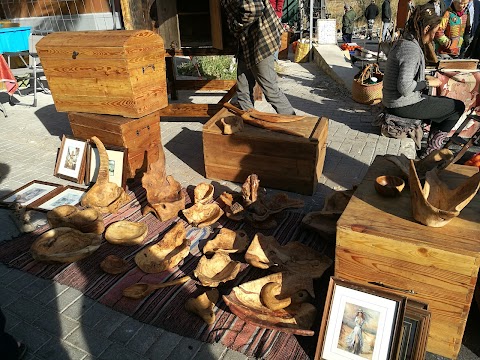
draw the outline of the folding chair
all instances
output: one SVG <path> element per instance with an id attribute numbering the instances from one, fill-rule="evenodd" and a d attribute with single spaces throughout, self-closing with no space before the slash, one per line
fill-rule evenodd
<path id="1" fill-rule="evenodd" d="M 29 38 L 29 47 L 28 51 L 24 51 L 12 53 L 4 53 L 8 60 L 9 67 L 12 57 L 18 57 L 25 67 L 16 69 L 12 69 L 12 72 L 19 82 L 29 81 L 29 87 L 33 89 L 33 103 L 31 104 L 15 101 L 11 95 L 9 101 L 11 105 L 37 106 L 37 93 L 39 86 L 43 92 L 49 94 L 50 92 L 43 84 L 41 78 L 43 72 L 36 49 L 36 45 L 43 36 L 39 35 L 35 35 L 31 34 Z M 21 97 L 27 95 L 21 92 L 25 90 L 18 89 L 17 91 Z M 24 59 L 28 57 L 28 62 Z"/>

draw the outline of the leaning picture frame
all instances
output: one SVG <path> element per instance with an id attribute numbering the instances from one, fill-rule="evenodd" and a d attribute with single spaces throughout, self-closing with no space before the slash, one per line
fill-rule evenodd
<path id="1" fill-rule="evenodd" d="M 59 206 L 66 205 L 70 205 L 74 206 L 79 204 L 83 196 L 86 194 L 87 190 L 82 188 L 68 185 L 70 186 L 64 186 L 59 188 L 31 204 L 30 207 L 35 210 L 44 211 L 49 211 Z"/>
<path id="2" fill-rule="evenodd" d="M 128 150 L 127 148 L 105 145 L 109 161 L 109 181 L 116 184 L 124 189 L 126 188 L 127 164 L 127 158 Z M 98 150 L 94 143 L 89 141 L 88 145 L 86 166 L 85 183 L 86 185 L 90 185 L 96 182 L 100 165 Z"/>
<path id="3" fill-rule="evenodd" d="M 83 181 L 85 173 L 86 152 L 87 146 L 87 142 L 83 140 L 73 138 L 63 135 L 60 149 L 58 154 L 54 172 L 54 176 L 55 176 L 79 183 Z"/>
<path id="4" fill-rule="evenodd" d="M 332 277 L 330 281 L 314 360 L 322 359 L 329 360 L 353 360 L 357 359 L 386 360 L 395 360 L 398 354 L 403 321 L 407 299 L 406 297 L 370 286 L 355 283 Z"/>
<path id="5" fill-rule="evenodd" d="M 421 360 L 425 359 L 427 342 L 430 323 L 431 313 L 424 304 L 415 302 L 408 300 L 402 327 L 402 334 L 398 358 L 400 360 Z"/>
<path id="6" fill-rule="evenodd" d="M 8 194 L 0 199 L 0 204 L 3 206 L 10 206 L 15 203 L 23 207 L 29 207 L 33 203 L 62 187 L 62 185 L 53 183 L 36 180 L 30 182 Z"/>

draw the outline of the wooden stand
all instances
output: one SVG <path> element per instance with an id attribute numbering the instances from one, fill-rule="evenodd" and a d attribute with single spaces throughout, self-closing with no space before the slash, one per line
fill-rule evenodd
<path id="1" fill-rule="evenodd" d="M 292 123 L 282 124 L 286 127 L 303 134 L 303 136 L 295 136 L 254 127 L 245 124 L 243 130 L 232 135 L 222 135 L 221 119 L 235 116 L 226 109 L 222 109 L 203 126 L 203 142 L 206 177 L 210 179 L 228 180 L 243 183 L 248 176 L 253 173 L 258 174 L 262 186 L 285 190 L 310 195 L 315 192 L 318 179 L 322 173 L 326 149 L 326 141 L 328 130 L 328 119 L 324 118 L 312 117 Z"/>
<path id="2" fill-rule="evenodd" d="M 474 292 L 480 263 L 480 193 L 462 211 L 459 216 L 443 227 L 439 228 L 428 227 L 416 222 L 412 215 L 412 208 L 409 189 L 404 189 L 399 198 L 383 198 L 374 191 L 374 182 L 376 177 L 382 175 L 400 175 L 400 170 L 393 164 L 381 157 L 377 157 L 337 223 L 337 232 L 335 270 L 335 276 L 360 283 L 381 283 L 391 291 L 428 304 L 432 314 L 427 351 L 453 359 L 457 358 Z M 477 171 L 474 167 L 455 165 L 451 165 L 439 175 L 452 189 Z"/>

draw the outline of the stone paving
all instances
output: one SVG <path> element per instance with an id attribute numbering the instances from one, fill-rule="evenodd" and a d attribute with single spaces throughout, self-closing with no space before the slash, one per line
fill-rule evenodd
<path id="1" fill-rule="evenodd" d="M 79 291 L 51 281 L 44 280 L 0 264 L 0 305 L 7 316 L 7 331 L 28 345 L 27 359 L 193 359 L 246 359 L 245 355 L 227 349 L 219 344 L 207 344 L 177 335 L 149 325 L 143 324 L 87 298 Z M 390 139 L 378 136 L 378 130 L 371 125 L 375 109 L 354 103 L 346 91 L 324 74 L 312 63 L 300 64 L 284 61 L 280 85 L 299 114 L 306 113 L 329 118 L 328 146 L 324 170 L 316 192 L 313 196 L 292 195 L 304 198 L 306 212 L 321 209 L 325 195 L 334 190 L 349 188 L 359 183 L 376 155 L 403 153 L 412 158 L 415 154 L 413 141 Z M 70 135 L 71 131 L 66 114 L 56 112 L 51 95 L 40 93 L 37 107 L 10 106 L 4 92 L 0 98 L 8 113 L 8 118 L 0 117 L 1 132 L 0 153 L 0 197 L 34 179 L 64 184 L 73 184 L 53 176 L 56 154 L 63 134 Z M 193 185 L 206 180 L 204 174 L 201 128 L 207 119 L 161 118 L 162 140 L 166 155 L 167 171 L 184 186 Z M 7 241 L 18 234 L 7 210 L 0 210 L 0 241 Z M 180 102 L 192 101 L 198 103 L 217 102 L 223 93 L 204 95 L 182 92 Z M 223 181 L 215 181 L 217 195 L 226 188 L 238 190 L 240 184 Z M 270 105 L 264 101 L 257 103 L 258 109 L 269 111 Z M 462 346 L 461 357 L 473 359 L 469 350 Z"/>

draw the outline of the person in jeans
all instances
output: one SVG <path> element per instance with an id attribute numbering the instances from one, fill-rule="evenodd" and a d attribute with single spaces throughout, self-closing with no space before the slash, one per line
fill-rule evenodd
<path id="1" fill-rule="evenodd" d="M 435 34 L 438 30 L 442 18 L 437 15 L 433 6 L 426 4 L 415 8 L 405 27 L 404 35 L 393 46 L 388 56 L 383 82 L 383 104 L 387 113 L 405 118 L 418 119 L 431 123 L 431 128 L 427 142 L 427 147 L 420 156 L 422 158 L 434 151 L 442 148 L 448 139 L 448 133 L 455 125 L 465 109 L 464 102 L 446 97 L 437 97 L 424 95 L 421 91 L 429 87 L 436 87 L 441 85 L 440 79 L 425 75 L 425 65 L 424 50 L 427 44 L 433 41 Z"/>
<path id="2" fill-rule="evenodd" d="M 350 5 L 345 4 L 344 7 L 344 12 L 345 12 L 342 19 L 342 39 L 344 43 L 351 43 L 352 41 L 352 37 L 355 19 L 356 19 L 356 15 L 354 11 Z"/>
<path id="3" fill-rule="evenodd" d="M 376 5 L 374 0 L 372 0 L 365 10 L 364 15 L 367 20 L 367 39 L 371 40 L 372 38 L 372 32 L 376 16 L 377 17 L 379 13 L 379 10 L 377 5 Z"/>
<path id="4" fill-rule="evenodd" d="M 382 21 L 383 25 L 382 32 L 382 41 L 386 41 L 390 38 L 389 34 L 391 25 L 391 20 L 392 14 L 391 9 L 390 0 L 384 0 L 383 4 L 382 5 Z"/>
<path id="5" fill-rule="evenodd" d="M 237 69 L 237 89 L 238 103 L 242 110 L 248 110 L 254 108 L 253 89 L 256 81 L 261 88 L 266 99 L 279 114 L 295 115 L 295 111 L 290 103 L 279 87 L 277 81 L 277 75 L 274 69 L 274 52 L 280 47 L 280 36 L 283 30 L 280 20 L 268 0 L 222 0 L 221 2 L 226 14 L 228 27 L 238 42 L 237 58 L 238 62 Z"/>

